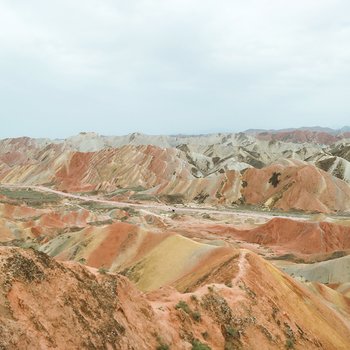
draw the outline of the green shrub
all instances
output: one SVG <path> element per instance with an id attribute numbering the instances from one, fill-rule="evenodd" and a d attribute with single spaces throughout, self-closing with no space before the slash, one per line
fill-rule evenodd
<path id="1" fill-rule="evenodd" d="M 201 315 L 199 311 L 196 311 L 192 312 L 192 317 L 195 321 L 199 322 L 201 319 Z"/>
<path id="2" fill-rule="evenodd" d="M 201 333 L 204 339 L 207 340 L 209 337 L 209 333 L 206 331 Z"/>
<path id="3" fill-rule="evenodd" d="M 170 346 L 165 343 L 160 336 L 156 334 L 156 338 L 158 343 L 158 347 L 157 345 L 156 350 L 169 350 L 170 348 Z"/>
<path id="4" fill-rule="evenodd" d="M 104 267 L 100 267 L 98 270 L 99 273 L 102 274 L 106 274 L 108 271 L 108 269 Z"/>
<path id="5" fill-rule="evenodd" d="M 191 295 L 191 300 L 195 302 L 199 301 L 198 300 L 197 296 L 194 294 Z"/>
<path id="6" fill-rule="evenodd" d="M 86 264 L 86 259 L 85 258 L 81 258 L 77 261 L 82 264 Z"/>
<path id="7" fill-rule="evenodd" d="M 226 332 L 228 336 L 228 337 L 235 338 L 239 338 L 239 334 L 238 330 L 237 330 L 233 327 L 232 326 L 228 326 L 227 328 L 226 326 Z"/>
<path id="8" fill-rule="evenodd" d="M 211 348 L 209 346 L 202 343 L 197 339 L 195 339 L 192 343 L 192 350 L 211 350 Z"/>
<path id="9" fill-rule="evenodd" d="M 294 347 L 294 343 L 292 339 L 288 338 L 287 337 L 285 345 L 286 349 L 293 349 Z"/>
<path id="10" fill-rule="evenodd" d="M 191 310 L 187 303 L 184 301 L 182 300 L 178 302 L 178 303 L 175 307 L 175 309 L 181 309 L 188 314 L 191 314 Z"/>

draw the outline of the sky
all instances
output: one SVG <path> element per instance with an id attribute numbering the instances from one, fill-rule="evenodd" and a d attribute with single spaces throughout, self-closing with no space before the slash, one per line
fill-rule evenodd
<path id="1" fill-rule="evenodd" d="M 136 132 L 151 134 L 194 134 L 216 132 L 234 132 L 252 128 L 274 129 L 316 125 L 338 128 L 350 123 L 350 2 L 345 0 L 136 0 L 0 0 L 0 138 L 21 136 L 63 138 L 87 130 L 106 135 L 120 135 Z"/>

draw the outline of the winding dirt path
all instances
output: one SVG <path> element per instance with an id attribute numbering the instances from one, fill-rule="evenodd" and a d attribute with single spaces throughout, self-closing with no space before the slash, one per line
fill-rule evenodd
<path id="1" fill-rule="evenodd" d="M 221 214 L 237 216 L 271 219 L 277 216 L 281 218 L 284 218 L 302 221 L 307 221 L 309 217 L 304 217 L 288 215 L 280 215 L 265 213 L 261 213 L 253 211 L 234 211 L 205 208 L 191 207 L 177 207 L 163 204 L 153 203 L 149 203 L 145 204 L 125 202 L 107 200 L 95 197 L 79 195 L 68 193 L 41 186 L 20 185 L 6 184 L 1 184 L 2 187 L 13 189 L 28 189 L 35 190 L 40 192 L 57 194 L 62 197 L 81 200 L 81 201 L 92 202 L 111 205 L 121 208 L 126 207 L 136 208 L 150 212 L 151 209 L 162 210 L 167 212 L 188 213 L 203 213 Z"/>
<path id="2" fill-rule="evenodd" d="M 232 284 L 235 285 L 239 282 L 246 273 L 247 269 L 247 262 L 246 257 L 247 251 L 245 250 L 241 250 L 240 253 L 238 262 L 238 266 L 239 270 L 237 274 L 233 280 L 232 279 Z"/>

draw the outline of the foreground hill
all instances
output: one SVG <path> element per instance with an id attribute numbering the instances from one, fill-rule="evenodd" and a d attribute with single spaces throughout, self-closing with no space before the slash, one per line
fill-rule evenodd
<path id="1" fill-rule="evenodd" d="M 203 349 L 235 349 L 240 348 L 259 349 L 263 348 L 280 349 L 284 347 L 300 349 L 348 349 L 350 333 L 348 316 L 331 308 L 319 297 L 256 255 L 245 251 L 236 253 L 211 276 L 198 280 L 192 277 L 186 280 L 191 293 L 182 294 L 171 288 L 161 289 L 146 295 L 139 292 L 122 275 L 104 274 L 78 264 L 56 262 L 42 253 L 16 248 L 1 247 L 0 252 L 0 295 L 1 299 L 0 346 L 6 349 L 26 348 L 30 349 L 47 348 L 65 349 L 98 348 L 125 349 L 164 349 L 168 343 L 171 349 L 199 349 L 200 343 Z M 230 281 L 229 285 L 214 282 L 224 274 Z"/>

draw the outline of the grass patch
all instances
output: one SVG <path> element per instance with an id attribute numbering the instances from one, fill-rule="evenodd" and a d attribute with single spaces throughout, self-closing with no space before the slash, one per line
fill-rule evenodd
<path id="1" fill-rule="evenodd" d="M 183 204 L 184 202 L 184 196 L 181 194 L 170 194 L 168 195 L 163 195 L 160 197 L 163 202 L 170 204 Z"/>
<path id="2" fill-rule="evenodd" d="M 130 195 L 130 199 L 135 200 L 148 201 L 152 201 L 159 202 L 158 198 L 156 196 L 145 193 L 138 193 L 131 196 Z"/>
<path id="3" fill-rule="evenodd" d="M 108 204 L 96 202 L 90 201 L 85 201 L 78 204 L 80 205 L 87 209 L 91 211 L 97 210 L 102 211 L 107 211 L 112 209 L 116 209 L 119 207 L 112 204 Z"/>
<path id="4" fill-rule="evenodd" d="M 14 190 L 2 187 L 0 190 L 0 194 L 5 196 L 10 199 L 21 202 L 22 203 L 26 203 L 27 205 L 36 206 L 43 204 L 57 203 L 61 197 L 56 194 L 37 191 L 30 189 L 16 189 Z"/>

